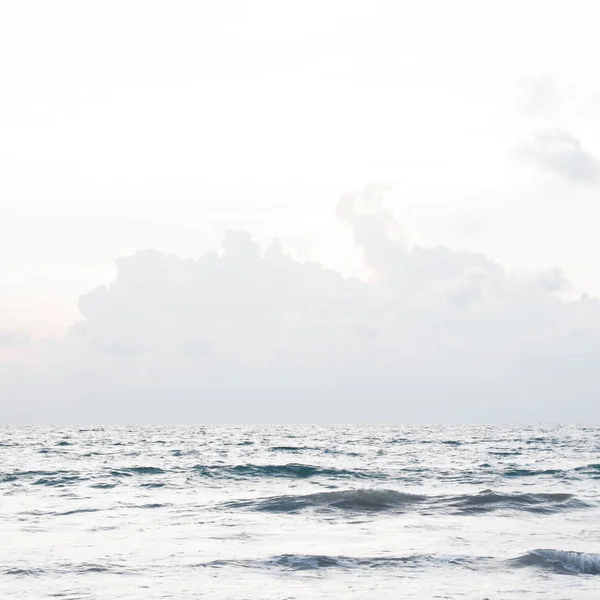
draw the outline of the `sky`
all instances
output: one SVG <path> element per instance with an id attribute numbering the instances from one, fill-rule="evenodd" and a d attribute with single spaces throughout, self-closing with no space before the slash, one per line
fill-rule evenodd
<path id="1" fill-rule="evenodd" d="M 25 0 L 0 6 L 0 420 L 11 422 L 424 422 L 600 421 L 600 378 L 593 368 L 600 348 L 600 275 L 595 257 L 600 256 L 600 82 L 596 76 L 598 6 L 594 1 L 446 1 L 331 0 L 287 2 L 107 0 L 101 3 Z"/>

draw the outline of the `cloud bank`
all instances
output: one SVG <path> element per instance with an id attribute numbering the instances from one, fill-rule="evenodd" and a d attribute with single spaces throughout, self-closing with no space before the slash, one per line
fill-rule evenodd
<path id="1" fill-rule="evenodd" d="M 373 278 L 368 282 L 347 278 L 314 262 L 301 263 L 286 255 L 278 241 L 262 250 L 247 232 L 228 231 L 219 250 L 193 261 L 148 250 L 117 260 L 117 275 L 111 285 L 101 286 L 79 298 L 82 319 L 72 326 L 64 338 L 47 343 L 39 352 L 36 362 L 0 372 L 1 419 L 10 422 L 188 423 L 193 422 L 396 422 L 599 421 L 600 305 L 589 297 L 567 303 L 559 297 L 569 284 L 557 269 L 534 273 L 513 273 L 483 255 L 441 247 L 416 247 L 407 243 L 400 224 L 383 204 L 385 188 L 372 185 L 359 193 L 340 198 L 337 213 L 351 228 Z"/>

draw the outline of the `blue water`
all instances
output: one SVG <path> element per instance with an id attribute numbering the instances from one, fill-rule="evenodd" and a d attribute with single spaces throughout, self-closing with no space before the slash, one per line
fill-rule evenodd
<path id="1" fill-rule="evenodd" d="M 600 588 L 600 429 L 572 426 L 520 427 L 237 427 L 0 427 L 0 596 L 13 599 L 61 598 L 66 599 L 212 598 L 217 599 L 374 598 L 490 598 L 597 599 Z"/>

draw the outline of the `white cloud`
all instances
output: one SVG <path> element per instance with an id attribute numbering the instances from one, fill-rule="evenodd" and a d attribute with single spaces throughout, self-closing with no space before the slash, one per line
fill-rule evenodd
<path id="1" fill-rule="evenodd" d="M 582 147 L 581 141 L 567 131 L 559 128 L 550 130 L 537 132 L 531 140 L 521 142 L 519 153 L 529 161 L 546 171 L 552 173 L 569 182 L 594 185 L 600 183 L 600 160 L 595 156 Z"/>
<path id="2" fill-rule="evenodd" d="M 347 278 L 314 262 L 300 263 L 286 255 L 277 241 L 263 251 L 246 232 L 228 232 L 219 251 L 193 261 L 149 250 L 118 260 L 116 280 L 80 297 L 81 320 L 73 325 L 64 338 L 44 345 L 40 361 L 4 378 L 0 416 L 7 421 L 197 422 L 220 421 L 507 421 L 599 419 L 595 403 L 600 383 L 595 365 L 600 357 L 600 305 L 587 296 L 576 302 L 563 302 L 558 295 L 568 285 L 559 271 L 513 273 L 482 255 L 440 247 L 420 247 L 408 243 L 400 225 L 382 202 L 384 187 L 370 186 L 362 193 L 343 197 L 338 205 L 338 215 L 348 223 L 374 277 L 369 283 Z"/>

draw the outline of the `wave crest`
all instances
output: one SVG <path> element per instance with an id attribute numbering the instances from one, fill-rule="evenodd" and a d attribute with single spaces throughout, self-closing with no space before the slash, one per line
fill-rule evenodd
<path id="1" fill-rule="evenodd" d="M 277 465 L 258 465 L 254 464 L 238 465 L 196 465 L 193 470 L 200 476 L 216 478 L 226 478 L 271 477 L 307 478 L 318 477 L 372 479 L 387 478 L 384 474 L 354 470 L 330 468 L 297 463 Z"/>
<path id="2" fill-rule="evenodd" d="M 265 498 L 228 502 L 224 506 L 230 508 L 245 508 L 256 511 L 290 513 L 311 509 L 321 511 L 326 510 L 357 511 L 362 512 L 381 511 L 398 512 L 418 507 L 429 512 L 437 510 L 448 513 L 467 515 L 500 510 L 513 510 L 546 514 L 588 506 L 570 494 L 526 493 L 503 494 L 485 490 L 477 494 L 469 494 L 453 496 L 428 496 L 401 492 L 389 489 L 354 489 L 299 495 L 284 495 Z"/>
<path id="3" fill-rule="evenodd" d="M 226 506 L 233 508 L 249 508 L 259 511 L 292 513 L 311 508 L 324 510 L 377 511 L 381 511 L 393 509 L 398 510 L 408 506 L 425 500 L 425 496 L 413 495 L 385 489 L 381 490 L 375 489 L 358 489 L 352 490 L 334 491 L 303 495 L 285 495 L 262 499 L 240 501 L 227 503 Z"/>
<path id="4" fill-rule="evenodd" d="M 531 566 L 545 569 L 560 573 L 595 575 L 600 575 L 600 554 L 596 554 L 581 552 L 546 549 L 536 549 L 512 561 L 516 566 L 527 567 Z"/>
<path id="5" fill-rule="evenodd" d="M 309 571 L 327 569 L 366 569 L 411 568 L 421 568 L 429 566 L 452 565 L 467 565 L 473 560 L 465 557 L 454 557 L 427 555 L 412 555 L 401 557 L 357 557 L 318 555 L 283 554 L 262 560 L 255 559 L 245 560 L 217 560 L 202 564 L 197 566 L 215 568 L 236 566 L 240 568 L 263 569 L 279 569 L 289 571 Z"/>
<path id="6" fill-rule="evenodd" d="M 319 509 L 362 511 L 382 511 L 392 509 L 398 510 L 424 500 L 426 496 L 421 496 L 403 493 L 392 490 L 364 489 L 336 491 L 294 496 L 295 495 L 285 495 L 256 500 L 250 500 L 227 503 L 227 506 L 234 508 L 250 508 L 258 511 L 291 513 L 310 508 Z"/>
<path id="7" fill-rule="evenodd" d="M 491 490 L 485 490 L 477 494 L 470 494 L 444 498 L 440 501 L 446 504 L 449 510 L 453 509 L 460 514 L 474 514 L 499 510 L 516 510 L 544 514 L 548 514 L 565 510 L 586 507 L 585 503 L 568 493 L 498 493 Z"/>

